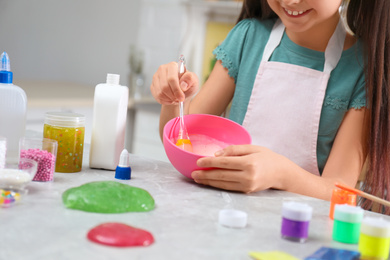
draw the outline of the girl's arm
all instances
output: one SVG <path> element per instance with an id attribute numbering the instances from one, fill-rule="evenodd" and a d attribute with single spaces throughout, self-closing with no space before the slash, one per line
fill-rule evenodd
<path id="1" fill-rule="evenodd" d="M 288 191 L 322 199 L 330 200 L 335 181 L 347 184 L 351 186 L 355 186 L 357 181 L 366 157 L 365 144 L 366 136 L 365 109 L 357 110 L 351 108 L 347 113 L 340 127 L 335 140 L 329 157 L 321 177 L 308 172 L 303 169 L 285 157 L 273 152 L 266 148 L 252 145 L 232 146 L 226 148 L 216 157 L 203 158 L 198 160 L 198 166 L 203 167 L 215 167 L 220 169 L 204 171 L 195 171 L 192 175 L 196 182 L 225 189 L 246 192 L 251 192 L 270 188 L 274 188 Z"/>

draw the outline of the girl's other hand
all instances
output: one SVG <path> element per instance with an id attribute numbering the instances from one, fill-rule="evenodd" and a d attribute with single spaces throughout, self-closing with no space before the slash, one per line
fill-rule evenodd
<path id="1" fill-rule="evenodd" d="M 247 193 L 253 192 L 270 188 L 280 188 L 282 182 L 283 174 L 288 172 L 291 167 L 297 167 L 294 163 L 285 157 L 270 150 L 264 147 L 252 145 L 234 145 L 217 152 L 214 157 L 205 157 L 198 160 L 196 164 L 200 167 L 215 168 L 208 170 L 199 170 L 192 173 L 193 180 L 198 183 L 215 187 L 227 190 L 241 191 Z"/>
<path id="2" fill-rule="evenodd" d="M 158 102 L 163 105 L 169 105 L 174 104 L 180 101 L 183 101 L 187 98 L 193 96 L 198 90 L 198 78 L 195 73 L 186 70 L 179 79 L 178 74 L 178 64 L 175 62 L 171 62 L 160 66 L 157 71 L 154 75 L 150 89 L 152 94 L 157 101 Z"/>

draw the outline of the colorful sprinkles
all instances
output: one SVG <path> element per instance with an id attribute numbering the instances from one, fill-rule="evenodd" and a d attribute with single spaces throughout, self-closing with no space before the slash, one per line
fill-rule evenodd
<path id="1" fill-rule="evenodd" d="M 0 189 L 0 206 L 4 208 L 10 207 L 11 206 L 20 200 L 21 196 L 21 194 L 17 192 L 13 191 L 6 190 Z"/>
<path id="2" fill-rule="evenodd" d="M 34 178 L 33 177 L 33 181 L 43 181 L 41 182 L 53 181 L 54 177 L 54 174 L 56 158 L 53 154 L 47 151 L 36 148 L 36 149 L 21 150 L 20 153 L 20 157 L 22 158 L 26 158 L 35 160 L 38 164 L 37 172 Z"/>

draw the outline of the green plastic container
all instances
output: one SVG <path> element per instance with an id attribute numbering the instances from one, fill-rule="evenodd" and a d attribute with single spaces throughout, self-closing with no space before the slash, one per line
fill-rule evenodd
<path id="1" fill-rule="evenodd" d="M 335 205 L 334 217 L 333 234 L 333 240 L 343 243 L 353 244 L 357 244 L 359 241 L 361 224 L 363 217 L 364 210 L 359 207 L 349 205 L 345 204 L 341 204 Z"/>

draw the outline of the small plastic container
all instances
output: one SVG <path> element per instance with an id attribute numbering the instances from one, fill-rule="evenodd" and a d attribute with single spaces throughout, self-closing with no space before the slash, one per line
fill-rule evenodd
<path id="1" fill-rule="evenodd" d="M 55 172 L 69 173 L 80 172 L 82 169 L 83 152 L 84 146 L 85 124 L 85 116 L 77 113 L 61 112 L 46 112 L 45 117 L 43 135 L 44 138 L 52 139 L 58 141 L 58 146 Z"/>
<path id="2" fill-rule="evenodd" d="M 38 181 L 45 182 L 54 180 L 54 172 L 56 163 L 57 149 L 58 144 L 56 140 L 49 139 L 45 138 L 21 138 L 19 144 L 20 158 L 26 158 L 35 160 L 38 164 L 38 169 L 33 181 Z"/>
<path id="3" fill-rule="evenodd" d="M 232 228 L 244 228 L 247 224 L 247 213 L 243 211 L 232 209 L 223 209 L 219 211 L 218 220 L 220 224 L 220 225 Z"/>
<path id="4" fill-rule="evenodd" d="M 294 202 L 284 202 L 282 210 L 282 219 L 281 236 L 285 239 L 302 243 L 306 242 L 308 237 L 309 223 L 311 219 L 312 215 L 312 207 L 304 203 Z"/>
<path id="5" fill-rule="evenodd" d="M 353 244 L 357 244 L 359 240 L 361 223 L 363 218 L 364 210 L 359 207 L 349 205 L 345 204 L 341 205 L 335 205 L 334 220 L 333 229 L 333 234 L 332 236 L 335 241 L 343 243 Z"/>
<path id="6" fill-rule="evenodd" d="M 379 217 L 365 217 L 362 222 L 358 248 L 361 255 L 362 259 L 388 259 L 389 255 L 390 245 L 390 222 L 383 219 Z"/>
<path id="7" fill-rule="evenodd" d="M 339 188 L 335 188 L 332 193 L 329 216 L 332 220 L 334 216 L 334 211 L 335 205 L 340 204 L 347 204 L 352 206 L 356 206 L 357 200 L 357 196 L 356 194 Z"/>
<path id="8" fill-rule="evenodd" d="M 4 208 L 8 208 L 14 205 L 20 201 L 27 193 L 27 189 L 24 188 L 32 181 L 37 171 L 38 163 L 32 159 L 22 158 L 8 158 L 4 167 L 5 168 L 0 169 L 0 207 Z"/>

